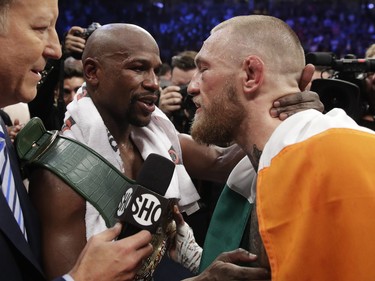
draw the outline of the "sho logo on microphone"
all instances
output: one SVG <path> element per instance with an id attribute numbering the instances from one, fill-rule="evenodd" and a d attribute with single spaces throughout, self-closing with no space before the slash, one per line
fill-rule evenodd
<path id="1" fill-rule="evenodd" d="M 121 216 L 124 212 L 127 207 L 128 207 L 129 203 L 130 202 L 134 191 L 133 192 L 133 188 L 129 188 L 124 195 L 123 195 L 121 200 L 118 206 L 117 212 L 117 216 Z"/>
<path id="2" fill-rule="evenodd" d="M 134 220 L 141 225 L 145 226 L 149 226 L 155 224 L 160 219 L 162 211 L 161 204 L 157 197 L 149 193 L 144 193 L 139 195 L 133 203 L 131 207 Z"/>

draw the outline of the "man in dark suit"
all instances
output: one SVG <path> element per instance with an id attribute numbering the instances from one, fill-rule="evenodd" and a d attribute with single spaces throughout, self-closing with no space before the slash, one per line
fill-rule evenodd
<path id="1" fill-rule="evenodd" d="M 37 84 L 41 77 L 40 72 L 44 69 L 47 59 L 58 59 L 61 55 L 61 48 L 55 28 L 58 11 L 58 0 L 0 0 L 0 108 L 19 102 L 28 102 L 35 97 Z M 40 264 L 40 243 L 39 222 L 30 202 L 20 174 L 16 156 L 2 119 L 0 117 L 0 163 L 8 163 L 0 166 L 1 175 L 0 208 L 0 274 L 6 281 L 46 280 Z M 129 238 L 112 242 L 119 234 L 121 230 L 121 224 L 116 226 L 93 237 L 82 252 L 75 265 L 68 274 L 56 279 L 69 281 L 98 280 L 131 280 L 142 260 L 151 254 L 152 250 L 150 232 L 143 231 Z M 6 188 L 8 182 L 14 183 L 9 193 Z M 3 166 L 9 172 L 7 176 L 1 171 Z M 13 193 L 14 197 L 8 195 Z M 17 221 L 21 222 L 20 226 Z"/>

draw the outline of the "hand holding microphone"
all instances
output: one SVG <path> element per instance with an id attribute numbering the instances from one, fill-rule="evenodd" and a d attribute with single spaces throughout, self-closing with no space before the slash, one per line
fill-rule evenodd
<path id="1" fill-rule="evenodd" d="M 174 172 L 175 166 L 173 162 L 162 156 L 155 154 L 150 154 L 145 161 L 136 181 L 137 183 L 126 191 L 118 207 L 116 214 L 116 218 L 123 223 L 123 230 L 118 239 L 132 235 L 142 230 L 148 230 L 153 234 L 157 232 L 163 221 L 168 217 L 171 210 L 170 200 L 164 197 L 172 178 Z"/>
<path id="2" fill-rule="evenodd" d="M 119 239 L 130 236 L 142 230 L 146 230 L 150 231 L 153 237 L 151 243 L 153 245 L 154 251 L 149 258 L 144 261 L 141 268 L 137 274 L 134 280 L 151 280 L 153 273 L 160 261 L 166 250 L 167 241 L 169 237 L 168 233 L 173 226 L 173 206 L 177 203 L 177 199 L 167 199 L 164 196 L 170 184 L 175 168 L 175 164 L 166 158 L 156 154 L 150 154 L 145 161 L 137 179 L 136 184 L 127 189 L 118 207 L 115 217 L 123 224 L 123 228 L 118 238 Z"/>

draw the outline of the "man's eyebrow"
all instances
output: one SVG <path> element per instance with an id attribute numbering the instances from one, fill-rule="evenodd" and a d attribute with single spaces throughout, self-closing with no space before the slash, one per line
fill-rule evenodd
<path id="1" fill-rule="evenodd" d="M 132 63 L 146 64 L 150 64 L 150 62 L 148 60 L 140 58 L 133 58 L 135 57 L 126 59 L 127 62 Z"/>
<path id="2" fill-rule="evenodd" d="M 120 60 L 124 63 L 137 63 L 145 65 L 149 65 L 150 63 L 150 61 L 144 58 L 134 57 L 131 56 L 130 53 L 126 52 L 118 52 L 114 53 L 105 55 L 107 58 L 116 59 L 122 59 Z"/>

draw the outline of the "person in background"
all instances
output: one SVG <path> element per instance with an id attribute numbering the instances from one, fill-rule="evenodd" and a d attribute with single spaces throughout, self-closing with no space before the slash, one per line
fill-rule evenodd
<path id="1" fill-rule="evenodd" d="M 78 60 L 71 56 L 66 58 L 64 62 L 64 77 L 62 87 L 61 87 L 60 83 L 57 85 L 55 97 L 55 103 L 57 108 L 58 99 L 61 99 L 60 94 L 62 90 L 62 97 L 64 101 L 66 107 L 73 99 L 75 95 L 84 82 L 82 61 Z"/>
<path id="2" fill-rule="evenodd" d="M 42 78 L 38 85 L 38 89 L 36 98 L 28 104 L 31 117 L 39 117 L 42 121 L 47 130 L 60 130 L 63 124 L 64 115 L 66 110 L 66 105 L 64 95 L 60 95 L 57 93 L 63 93 L 65 71 L 79 77 L 81 76 L 80 72 L 82 67 L 81 57 L 88 37 L 98 25 L 98 23 L 91 28 L 83 28 L 79 26 L 72 26 L 67 32 L 61 45 L 62 53 L 62 57 L 58 60 L 49 59 L 45 68 L 42 73 Z"/>
<path id="3" fill-rule="evenodd" d="M 195 107 L 193 103 L 189 103 L 189 98 L 186 91 L 186 88 L 192 77 L 196 69 L 194 62 L 194 59 L 197 52 L 190 50 L 188 51 L 184 51 L 172 57 L 171 64 L 171 76 L 170 83 L 165 87 L 161 87 L 158 105 L 161 110 L 169 117 L 179 132 L 184 133 L 189 133 L 190 127 L 194 112 Z M 189 110 L 189 105 L 194 108 Z"/>
<path id="4" fill-rule="evenodd" d="M 171 81 L 171 66 L 167 63 L 162 63 L 162 64 L 158 70 L 158 71 L 157 75 L 159 80 L 159 84 L 161 88 L 164 88 L 170 85 Z"/>

